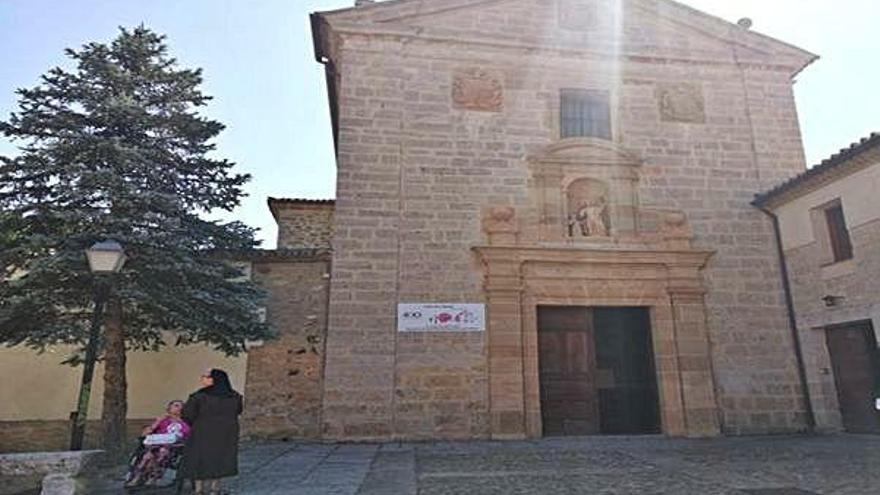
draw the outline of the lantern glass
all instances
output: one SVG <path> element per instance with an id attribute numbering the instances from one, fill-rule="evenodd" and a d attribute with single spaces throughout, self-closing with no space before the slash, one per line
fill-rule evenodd
<path id="1" fill-rule="evenodd" d="M 116 241 L 109 240 L 97 243 L 85 251 L 88 259 L 90 270 L 94 273 L 115 273 L 120 271 L 126 259 L 122 246 Z"/>

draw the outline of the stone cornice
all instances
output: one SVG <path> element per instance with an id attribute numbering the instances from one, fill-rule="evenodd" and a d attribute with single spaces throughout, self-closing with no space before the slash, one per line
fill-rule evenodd
<path id="1" fill-rule="evenodd" d="M 793 75 L 802 70 L 801 63 L 793 61 L 789 63 L 772 63 L 743 60 L 738 61 L 733 58 L 722 60 L 713 57 L 693 58 L 669 55 L 648 55 L 636 52 L 630 53 L 614 53 L 587 48 L 583 48 L 561 45 L 548 45 L 502 40 L 489 37 L 471 36 L 464 38 L 456 34 L 445 35 L 438 33 L 429 33 L 418 27 L 391 25 L 365 25 L 341 22 L 333 25 L 333 31 L 335 35 L 365 36 L 379 38 L 386 38 L 402 42 L 412 43 L 417 41 L 424 42 L 501 49 L 536 55 L 552 54 L 565 57 L 615 60 L 620 59 L 635 63 L 648 63 L 668 65 L 709 66 L 721 67 L 726 66 L 745 68 L 751 70 L 785 72 Z M 343 45 L 344 49 L 352 49 L 358 51 L 370 51 L 352 47 Z"/>
<path id="2" fill-rule="evenodd" d="M 275 220 L 278 221 L 281 210 L 288 209 L 293 209 L 302 211 L 307 210 L 315 210 L 332 211 L 335 207 L 335 199 L 314 199 L 292 198 L 283 198 L 267 197 L 267 205 Z"/>
<path id="3" fill-rule="evenodd" d="M 684 250 L 642 249 L 603 249 L 571 247 L 535 247 L 513 246 L 493 246 L 484 245 L 471 248 L 486 261 L 502 261 L 522 263 L 532 261 L 548 263 L 565 263 L 631 265 L 656 265 L 697 268 L 703 268 L 715 251 L 698 249 Z"/>
<path id="4" fill-rule="evenodd" d="M 278 249 L 261 249 L 234 251 L 219 251 L 214 253 L 214 257 L 220 259 L 239 261 L 244 261 L 257 263 L 276 262 L 307 262 L 330 261 L 332 254 L 330 250 L 317 248 L 282 248 Z"/>
<path id="5" fill-rule="evenodd" d="M 724 43 L 743 51 L 742 55 L 749 51 L 757 53 L 767 61 L 785 58 L 791 61 L 790 67 L 792 77 L 818 58 L 816 55 L 790 44 L 760 33 L 742 28 L 728 21 L 672 0 L 630 0 L 625 7 L 629 10 L 640 10 L 641 14 L 673 25 L 682 32 L 688 32 Z M 404 26 L 416 18 L 429 18 L 433 15 L 442 15 L 460 9 L 459 15 L 467 15 L 466 9 L 479 7 L 484 4 L 497 3 L 501 0 L 445 0 L 441 2 L 434 0 L 392 0 L 358 7 L 311 14 L 331 24 L 333 29 L 345 23 L 360 26 Z M 424 26 L 414 28 L 424 35 L 426 30 Z"/>

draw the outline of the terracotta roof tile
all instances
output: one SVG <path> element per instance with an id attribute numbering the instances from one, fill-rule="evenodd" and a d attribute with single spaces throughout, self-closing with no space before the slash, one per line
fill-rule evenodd
<path id="1" fill-rule="evenodd" d="M 219 258 L 256 262 L 263 261 L 318 261 L 330 259 L 330 251 L 327 249 L 309 248 L 283 248 L 279 249 L 260 249 L 218 252 L 214 254 Z"/>
<path id="2" fill-rule="evenodd" d="M 880 144 L 880 133 L 875 132 L 835 154 L 809 169 L 803 173 L 788 180 L 770 190 L 760 194 L 756 194 L 752 204 L 756 206 L 763 206 L 786 193 L 791 192 L 834 170 L 846 166 L 849 161 L 859 155 L 872 149 Z"/>
<path id="3" fill-rule="evenodd" d="M 274 203 L 291 204 L 331 204 L 335 203 L 335 199 L 317 199 L 295 198 L 282 198 L 268 197 L 267 202 L 270 204 Z"/>

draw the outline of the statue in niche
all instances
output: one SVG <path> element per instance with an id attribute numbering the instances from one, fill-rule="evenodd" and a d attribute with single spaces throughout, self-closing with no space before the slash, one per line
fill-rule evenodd
<path id="1" fill-rule="evenodd" d="M 610 234 L 607 219 L 608 202 L 604 184 L 598 181 L 587 179 L 581 179 L 571 184 L 568 189 L 568 201 L 570 213 L 568 219 L 568 232 L 570 237 L 606 237 Z"/>
<path id="2" fill-rule="evenodd" d="M 604 196 L 596 200 L 590 201 L 582 201 L 576 211 L 570 216 L 569 223 L 569 232 L 572 237 L 576 229 L 582 237 L 587 237 L 608 236 L 608 229 L 604 219 L 607 206 Z"/>

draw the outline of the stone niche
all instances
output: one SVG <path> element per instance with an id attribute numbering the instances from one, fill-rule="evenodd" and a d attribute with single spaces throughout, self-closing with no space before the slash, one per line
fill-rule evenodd
<path id="1" fill-rule="evenodd" d="M 518 209 L 508 206 L 486 206 L 482 224 L 487 243 L 473 248 L 482 263 L 484 296 L 487 306 L 487 346 L 489 373 L 491 436 L 500 439 L 541 437 L 542 431 L 538 354 L 537 308 L 541 306 L 642 307 L 649 310 L 663 434 L 675 436 L 713 436 L 719 434 L 718 406 L 715 399 L 706 316 L 702 270 L 713 251 L 691 247 L 692 233 L 685 214 L 679 211 L 640 208 L 638 201 L 638 172 L 642 160 L 608 141 L 577 138 L 559 141 L 530 156 L 532 207 Z"/>
<path id="2" fill-rule="evenodd" d="M 613 237 L 627 236 L 636 233 L 638 227 L 637 190 L 641 160 L 607 141 L 589 138 L 571 138 L 562 140 L 543 149 L 529 157 L 529 165 L 533 181 L 532 194 L 538 217 L 537 240 L 545 242 L 607 242 Z"/>

